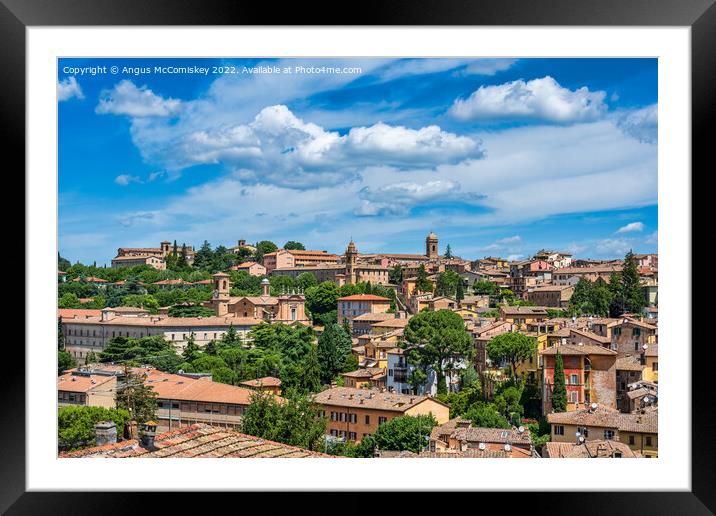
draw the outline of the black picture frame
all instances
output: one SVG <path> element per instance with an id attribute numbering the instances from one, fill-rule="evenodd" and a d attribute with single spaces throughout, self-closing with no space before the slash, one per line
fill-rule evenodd
<path id="1" fill-rule="evenodd" d="M 497 0 L 466 2 L 460 0 L 380 2 L 364 1 L 355 6 L 294 3 L 276 4 L 252 1 L 196 0 L 0 0 L 0 74 L 4 91 L 0 94 L 0 141 L 5 157 L 14 156 L 17 170 L 25 167 L 25 29 L 30 26 L 179 25 L 466 25 L 691 26 L 692 74 L 692 182 L 697 168 L 706 176 L 709 128 L 716 113 L 713 93 L 716 89 L 716 0 Z M 507 510 L 576 514 L 710 514 L 716 510 L 715 438 L 716 420 L 712 407 L 710 386 L 711 362 L 692 352 L 692 445 L 681 450 L 692 455 L 692 492 L 546 493 L 517 493 L 480 496 L 480 506 L 496 502 Z M 0 424 L 0 511 L 9 514 L 109 514 L 143 511 L 154 505 L 168 511 L 185 505 L 188 494 L 166 496 L 126 493 L 53 493 L 25 492 L 25 351 L 7 342 L 6 353 L 12 353 L 12 366 L 3 370 L 2 395 L 5 406 Z M 350 511 L 366 505 L 359 493 L 344 494 L 340 505 Z M 434 500 L 420 500 L 422 511 L 433 510 L 432 504 L 445 510 L 455 509 Z M 258 507 L 259 496 L 242 494 L 241 505 Z M 302 493 L 292 493 L 290 504 L 311 506 Z"/>

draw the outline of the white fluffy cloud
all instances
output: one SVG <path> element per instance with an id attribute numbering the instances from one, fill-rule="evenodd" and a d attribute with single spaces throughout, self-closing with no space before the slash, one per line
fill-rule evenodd
<path id="1" fill-rule="evenodd" d="M 633 222 L 621 227 L 617 230 L 617 233 L 625 233 L 640 232 L 645 229 L 645 225 L 641 222 Z"/>
<path id="2" fill-rule="evenodd" d="M 147 86 L 137 87 L 131 80 L 124 80 L 115 85 L 113 89 L 103 91 L 95 111 L 99 114 L 105 114 L 126 115 L 132 117 L 169 117 L 177 114 L 181 106 L 181 101 L 173 98 L 165 98 L 152 92 Z"/>
<path id="3" fill-rule="evenodd" d="M 133 176 L 126 174 L 122 174 L 115 177 L 114 182 L 121 186 L 126 186 L 132 183 L 142 183 L 142 180 L 137 176 Z"/>
<path id="4" fill-rule="evenodd" d="M 57 93 L 58 101 L 65 101 L 73 98 L 84 99 L 84 95 L 79 84 L 74 76 L 70 76 L 64 80 L 57 83 Z"/>
<path id="5" fill-rule="evenodd" d="M 509 69 L 518 60 L 509 58 L 488 58 L 484 59 L 464 58 L 420 58 L 403 60 L 389 64 L 378 74 L 382 80 L 391 80 L 402 77 L 442 72 L 461 67 L 461 73 L 469 75 L 482 75 L 491 76 L 498 72 Z"/>
<path id="6" fill-rule="evenodd" d="M 633 243 L 631 240 L 623 238 L 619 238 L 617 239 L 604 239 L 597 242 L 595 247 L 596 251 L 599 255 L 612 256 L 623 256 L 630 250 L 633 248 Z"/>
<path id="7" fill-rule="evenodd" d="M 629 111 L 617 115 L 616 120 L 617 126 L 627 134 L 642 142 L 654 144 L 658 141 L 658 105 L 654 104 L 643 108 Z"/>
<path id="8" fill-rule="evenodd" d="M 236 169 L 244 181 L 284 185 L 296 188 L 303 188 L 334 184 L 356 179 L 359 169 L 373 165 L 382 165 L 400 168 L 413 167 L 428 167 L 480 158 L 484 154 L 479 140 L 446 132 L 434 125 L 417 129 L 380 123 L 367 127 L 356 127 L 342 135 L 296 117 L 285 105 L 274 105 L 262 109 L 249 124 L 223 126 L 217 129 L 196 131 L 181 136 L 175 141 L 166 142 L 158 151 L 156 158 L 168 157 L 169 161 L 164 163 L 168 168 L 179 169 L 195 164 L 220 163 Z"/>
<path id="9" fill-rule="evenodd" d="M 359 207 L 353 212 L 357 215 L 368 216 L 387 214 L 407 214 L 413 206 L 438 200 L 455 200 L 469 202 L 479 200 L 480 195 L 462 193 L 460 184 L 449 180 L 433 180 L 424 183 L 406 182 L 391 183 L 377 188 L 365 187 L 359 192 L 359 196 L 362 201 Z"/>
<path id="10" fill-rule="evenodd" d="M 590 91 L 586 86 L 573 91 L 562 87 L 550 76 L 528 81 L 518 80 L 499 85 L 482 86 L 466 99 L 456 99 L 448 112 L 455 118 L 461 120 L 492 119 L 510 119 L 539 120 L 560 123 L 591 121 L 601 118 L 607 109 L 604 99 L 607 94 L 603 91 Z"/>

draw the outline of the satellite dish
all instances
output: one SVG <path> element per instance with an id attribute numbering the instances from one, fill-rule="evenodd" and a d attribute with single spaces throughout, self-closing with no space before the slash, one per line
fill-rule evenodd
<path id="1" fill-rule="evenodd" d="M 591 406 L 592 410 L 596 410 L 598 407 L 597 403 L 592 403 Z"/>
<path id="2" fill-rule="evenodd" d="M 585 440 L 586 439 L 582 436 L 580 436 L 579 439 L 580 443 L 583 443 Z"/>
<path id="3" fill-rule="evenodd" d="M 479 449 L 481 450 L 485 450 L 486 446 L 484 442 L 480 442 L 478 446 Z"/>
<path id="4" fill-rule="evenodd" d="M 575 436 L 579 438 L 580 436 L 581 438 L 581 432 L 577 431 L 575 434 Z"/>
<path id="5" fill-rule="evenodd" d="M 523 433 L 525 429 L 524 426 L 519 426 L 518 428 L 518 432 L 521 433 Z"/>
<path id="6" fill-rule="evenodd" d="M 509 444 L 505 444 L 504 446 L 504 450 L 508 452 L 511 451 L 511 445 Z"/>
<path id="7" fill-rule="evenodd" d="M 645 402 L 643 403 L 647 403 L 649 402 L 649 398 L 648 396 L 644 396 L 643 401 Z"/>

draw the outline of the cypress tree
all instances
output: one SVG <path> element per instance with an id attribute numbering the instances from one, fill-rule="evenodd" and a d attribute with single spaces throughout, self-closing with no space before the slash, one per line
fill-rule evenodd
<path id="1" fill-rule="evenodd" d="M 554 382 L 552 396 L 552 408 L 553 412 L 565 412 L 567 402 L 565 378 L 563 360 L 561 354 L 558 349 L 555 358 L 555 363 Z"/>
<path id="2" fill-rule="evenodd" d="M 642 289 L 635 257 L 631 250 L 626 255 L 624 259 L 624 267 L 621 275 L 622 287 L 622 292 L 624 300 L 624 309 L 631 313 L 640 313 L 646 304 L 644 294 Z"/>

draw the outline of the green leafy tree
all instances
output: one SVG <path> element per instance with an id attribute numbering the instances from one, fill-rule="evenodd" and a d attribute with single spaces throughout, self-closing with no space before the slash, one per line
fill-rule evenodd
<path id="1" fill-rule="evenodd" d="M 337 300 L 340 296 L 340 291 L 338 286 L 333 282 L 327 281 L 313 287 L 309 287 L 305 292 L 305 307 L 311 315 L 314 321 L 326 324 L 334 320 L 333 314 L 335 314 L 337 307 Z"/>
<path id="2" fill-rule="evenodd" d="M 553 412 L 565 412 L 567 407 L 567 395 L 563 359 L 561 353 L 557 350 L 555 358 L 554 382 L 552 392 L 552 408 Z"/>
<path id="3" fill-rule="evenodd" d="M 498 363 L 504 361 L 510 364 L 512 377 L 515 378 L 517 365 L 521 362 L 528 359 L 535 354 L 537 346 L 536 340 L 533 338 L 518 332 L 507 332 L 495 336 L 487 343 L 487 350 L 489 358 Z"/>
<path id="4" fill-rule="evenodd" d="M 73 356 L 69 352 L 62 350 L 58 350 L 58 374 L 60 374 L 67 370 L 72 368 L 77 367 L 77 362 Z"/>
<path id="5" fill-rule="evenodd" d="M 641 282 L 638 270 L 636 259 L 631 249 L 625 256 L 623 269 L 621 275 L 622 289 L 622 293 L 624 300 L 624 310 L 631 313 L 640 314 L 646 304 L 646 301 Z"/>
<path id="6" fill-rule="evenodd" d="M 610 314 L 610 317 L 620 317 L 626 310 L 625 295 L 622 282 L 621 275 L 620 273 L 615 272 L 610 275 L 609 287 L 609 291 L 611 295 L 611 301 L 609 310 Z"/>
<path id="7" fill-rule="evenodd" d="M 393 267 L 389 272 L 389 280 L 391 284 L 401 284 L 403 277 L 403 271 L 402 267 L 398 264 Z"/>
<path id="8" fill-rule="evenodd" d="M 578 315 L 581 314 L 589 314 L 594 313 L 594 307 L 592 301 L 592 295 L 593 283 L 585 278 L 580 278 L 576 284 L 572 295 L 569 302 L 570 311 Z"/>
<path id="9" fill-rule="evenodd" d="M 438 378 L 438 392 L 447 392 L 444 368 L 445 364 L 452 361 L 456 357 L 471 357 L 474 351 L 471 338 L 460 315 L 449 310 L 439 310 L 421 312 L 411 318 L 405 329 L 405 343 L 401 344 L 404 348 L 412 344 L 411 354 L 424 366 L 430 366 L 436 371 Z"/>
<path id="10" fill-rule="evenodd" d="M 471 420 L 473 425 L 477 427 L 490 428 L 510 428 L 510 424 L 504 416 L 494 405 L 482 402 L 478 402 L 468 409 L 465 414 L 465 418 Z"/>
<path id="11" fill-rule="evenodd" d="M 452 259 L 453 257 L 450 244 L 448 244 L 445 251 L 444 256 L 445 259 Z"/>
<path id="12" fill-rule="evenodd" d="M 282 403 L 270 394 L 256 391 L 251 397 L 251 402 L 243 414 L 241 425 L 241 431 L 247 434 L 311 450 L 319 450 L 326 427 L 326 419 L 319 416 L 319 407 L 307 396 L 294 392 L 288 392 Z"/>
<path id="13" fill-rule="evenodd" d="M 305 290 L 311 287 L 317 286 L 318 282 L 315 275 L 309 272 L 305 272 L 297 276 L 295 282 L 297 287 L 301 289 L 301 291 L 305 292 Z"/>
<path id="14" fill-rule="evenodd" d="M 595 315 L 605 317 L 609 315 L 609 312 L 612 301 L 612 294 L 607 283 L 600 277 L 595 282 L 592 288 L 591 295 L 591 303 L 593 308 L 593 312 Z"/>
<path id="15" fill-rule="evenodd" d="M 415 289 L 419 292 L 433 292 L 433 284 L 429 279 L 424 265 L 422 263 L 418 269 L 416 280 Z"/>
<path id="16" fill-rule="evenodd" d="M 304 245 L 300 242 L 294 241 L 289 241 L 284 244 L 283 249 L 290 250 L 306 250 Z"/>
<path id="17" fill-rule="evenodd" d="M 459 302 L 463 300 L 465 298 L 464 287 L 462 280 L 462 278 L 460 278 L 460 282 L 459 280 L 456 287 L 455 299 Z"/>
<path id="18" fill-rule="evenodd" d="M 195 360 L 201 356 L 201 348 L 196 344 L 195 339 L 195 335 L 193 331 L 187 340 L 187 343 L 182 353 L 183 359 L 188 362 Z"/>
<path id="19" fill-rule="evenodd" d="M 488 295 L 493 296 L 497 294 L 498 288 L 496 284 L 490 281 L 486 280 L 476 281 L 473 285 L 473 292 L 477 295 Z"/>
<path id="20" fill-rule="evenodd" d="M 59 252 L 58 255 L 58 270 L 61 271 L 66 272 L 70 269 L 71 265 L 70 261 L 60 256 Z"/>
<path id="21" fill-rule="evenodd" d="M 448 270 L 441 273 L 438 276 L 435 288 L 435 296 L 444 296 L 455 297 L 458 284 L 462 285 L 462 279 L 456 272 Z"/>
<path id="22" fill-rule="evenodd" d="M 124 427 L 130 418 L 128 411 L 123 409 L 111 409 L 102 407 L 86 406 L 65 406 L 58 409 L 58 447 L 62 450 L 72 450 L 96 445 L 95 436 L 95 424 L 104 421 L 112 421 L 116 424 L 118 435 L 122 435 Z"/>
<path id="23" fill-rule="evenodd" d="M 156 412 L 157 406 L 156 397 L 156 393 L 152 387 L 145 384 L 141 376 L 133 372 L 130 368 L 126 368 L 124 377 L 118 386 L 115 398 L 117 408 L 126 410 L 131 418 L 141 424 L 156 418 Z"/>
<path id="24" fill-rule="evenodd" d="M 307 392 L 312 393 L 320 391 L 322 386 L 321 380 L 322 374 L 322 365 L 319 360 L 318 354 L 315 348 L 312 348 L 303 361 L 301 365 L 301 380 L 300 385 L 303 390 Z"/>
<path id="25" fill-rule="evenodd" d="M 340 373 L 344 371 L 346 361 L 351 352 L 352 341 L 350 336 L 343 327 L 337 324 L 329 324 L 325 328 L 318 340 L 317 355 L 320 362 L 321 374 L 321 380 L 324 384 L 328 384 Z"/>
<path id="26" fill-rule="evenodd" d="M 373 457 L 376 449 L 381 450 L 409 451 L 418 453 L 427 447 L 429 437 L 433 427 L 438 424 L 432 414 L 415 416 L 401 416 L 394 418 L 379 426 L 375 433 L 363 439 L 355 451 L 355 455 L 365 457 Z"/>
<path id="27" fill-rule="evenodd" d="M 278 248 L 275 243 L 267 240 L 263 240 L 256 244 L 257 251 L 261 252 L 262 256 L 277 251 Z"/>
<path id="28" fill-rule="evenodd" d="M 179 305 L 171 306 L 168 311 L 168 315 L 171 317 L 187 318 L 206 317 L 210 317 L 214 315 L 214 311 L 209 308 L 199 305 L 189 304 L 191 305 Z"/>

